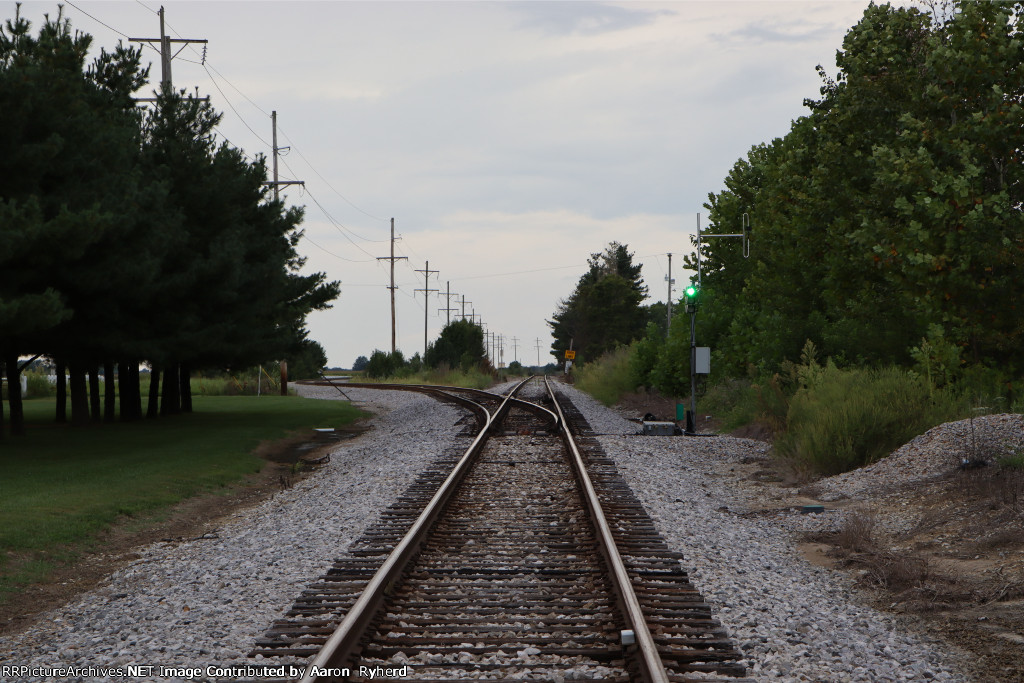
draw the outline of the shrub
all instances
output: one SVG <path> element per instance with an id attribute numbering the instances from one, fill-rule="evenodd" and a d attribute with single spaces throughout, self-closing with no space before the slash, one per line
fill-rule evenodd
<path id="1" fill-rule="evenodd" d="M 606 353 L 596 360 L 581 367 L 576 372 L 576 387 L 588 393 L 608 407 L 619 401 L 622 395 L 636 388 L 635 376 L 630 363 L 634 352 L 634 346 L 625 346 Z"/>
<path id="2" fill-rule="evenodd" d="M 54 384 L 50 382 L 48 376 L 45 372 L 29 371 L 24 373 L 26 378 L 26 385 L 27 387 L 24 398 L 28 399 L 52 397 L 56 395 L 56 388 Z"/>
<path id="3" fill-rule="evenodd" d="M 816 372 L 812 382 L 800 388 L 790 401 L 787 416 L 787 431 L 777 439 L 775 447 L 778 454 L 805 463 L 819 473 L 834 474 L 850 470 L 875 461 L 935 425 L 955 418 L 962 410 L 959 403 L 949 392 L 933 391 L 926 380 L 900 368 L 840 370 L 830 363 Z"/>
<path id="4" fill-rule="evenodd" d="M 759 420 L 761 413 L 758 397 L 758 390 L 747 380 L 730 379 L 722 382 L 711 387 L 704 396 L 702 413 L 706 411 L 721 421 L 720 428 L 725 431 L 730 431 L 753 423 Z"/>
<path id="5" fill-rule="evenodd" d="M 365 372 L 369 378 L 378 379 L 394 376 L 400 372 L 406 365 L 405 359 L 401 351 L 397 350 L 393 353 L 389 353 L 379 350 L 375 350 L 371 356 Z"/>

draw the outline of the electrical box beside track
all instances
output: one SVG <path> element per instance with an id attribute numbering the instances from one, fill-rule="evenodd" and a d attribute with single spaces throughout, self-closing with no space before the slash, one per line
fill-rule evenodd
<path id="1" fill-rule="evenodd" d="M 671 436 L 676 434 L 677 427 L 674 422 L 666 421 L 642 421 L 643 435 L 648 436 L 653 436 L 664 435 Z"/>

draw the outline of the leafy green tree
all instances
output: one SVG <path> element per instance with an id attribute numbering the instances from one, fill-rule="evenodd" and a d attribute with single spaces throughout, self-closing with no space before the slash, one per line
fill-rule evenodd
<path id="1" fill-rule="evenodd" d="M 450 368 L 459 368 L 466 370 L 479 367 L 485 358 L 484 333 L 482 327 L 472 322 L 464 320 L 457 320 L 446 325 L 435 342 L 429 345 L 424 358 L 425 363 L 433 369 L 444 365 Z"/>
<path id="2" fill-rule="evenodd" d="M 400 372 L 406 364 L 404 356 L 400 350 L 390 353 L 379 350 L 375 350 L 371 355 L 366 370 L 367 376 L 374 379 L 381 379 L 394 376 Z"/>
<path id="3" fill-rule="evenodd" d="M 172 246 L 164 251 L 163 274 L 155 300 L 160 302 L 159 310 L 151 306 L 153 341 L 148 345 L 152 359 L 163 372 L 162 413 L 177 413 L 190 393 L 188 382 L 190 368 L 209 366 L 245 366 L 302 353 L 307 342 L 304 321 L 309 311 L 327 309 L 340 290 L 337 282 L 327 282 L 324 274 L 300 275 L 305 260 L 296 253 L 303 211 L 267 198 L 265 161 L 260 158 L 250 164 L 241 153 L 225 144 L 216 145 L 213 131 L 221 117 L 206 102 L 177 93 L 163 93 L 146 124 L 144 158 L 148 169 L 170 187 L 174 202 L 168 228 L 175 237 Z"/>
<path id="4" fill-rule="evenodd" d="M 611 242 L 602 253 L 594 253 L 588 262 L 589 268 L 581 277 L 571 295 L 560 302 L 552 318 L 547 323 L 552 329 L 554 340 L 551 353 L 560 360 L 572 344 L 579 360 L 592 360 L 619 345 L 627 344 L 643 335 L 648 315 L 640 303 L 646 298 L 647 290 L 641 276 L 641 265 L 635 265 L 626 245 Z"/>
<path id="5" fill-rule="evenodd" d="M 365 356 L 361 356 L 356 359 L 352 365 L 352 370 L 356 371 L 360 371 L 365 370 L 369 363 L 369 359 Z"/>
<path id="6" fill-rule="evenodd" d="M 767 372 L 796 357 L 807 338 L 836 361 L 860 365 L 910 364 L 920 339 L 940 325 L 943 338 L 963 349 L 962 358 L 1018 372 L 1024 358 L 1016 294 L 1024 247 L 1020 145 L 1024 83 L 1021 34 L 1024 5 L 959 2 L 950 14 L 935 18 L 916 9 L 871 5 L 846 37 L 836 59 L 840 70 L 834 81 L 819 67 L 823 82 L 820 100 L 806 101 L 811 113 L 795 122 L 786 137 L 755 147 L 731 169 L 724 192 L 708 197 L 712 232 L 735 232 L 744 213 L 751 216 L 751 258 L 743 259 L 737 244 L 715 240 L 703 248 L 703 290 L 697 330 L 700 343 L 713 346 L 714 366 L 739 376 L 750 363 Z"/>
<path id="7" fill-rule="evenodd" d="M 46 353 L 55 360 L 62 381 L 64 367 L 69 368 L 72 421 L 81 424 L 100 417 L 98 370 L 102 365 L 107 379 L 106 418 L 114 417 L 114 364 L 118 362 L 122 419 L 140 418 L 139 365 L 145 361 L 153 368 L 149 410 L 168 413 L 191 409 L 189 377 L 191 367 L 242 365 L 308 354 L 311 348 L 304 322 L 308 312 L 327 308 L 340 290 L 321 273 L 301 274 L 304 261 L 296 251 L 303 211 L 268 199 L 264 159 L 249 163 L 239 151 L 215 143 L 213 129 L 220 117 L 207 103 L 175 93 L 159 92 L 157 106 L 143 118 L 131 95 L 149 78 L 138 49 L 104 50 L 87 69 L 85 62 L 91 37 L 73 32 L 65 18 L 47 19 L 35 38 L 28 23 L 17 15 L 0 30 L 0 167 L 5 181 L 0 197 L 0 357 L 16 376 L 19 355 Z M 21 430 L 20 402 L 16 394 L 11 402 L 14 431 Z M 57 418 L 66 414 L 63 382 L 58 385 Z"/>

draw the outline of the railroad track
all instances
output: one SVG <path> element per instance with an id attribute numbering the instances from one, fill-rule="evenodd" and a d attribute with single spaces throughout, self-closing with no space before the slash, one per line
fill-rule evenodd
<path id="1" fill-rule="evenodd" d="M 441 455 L 319 581 L 304 591 L 285 618 L 273 624 L 250 655 L 309 657 L 304 681 L 345 680 L 461 680 L 465 678 L 559 680 L 648 681 L 728 680 L 734 683 L 745 674 L 740 655 L 702 598 L 688 581 L 679 555 L 666 547 L 643 508 L 593 438 L 583 417 L 545 381 L 546 388 L 534 387 L 535 401 L 523 401 L 510 396 L 453 388 L 413 387 L 467 407 L 475 419 L 475 437 L 465 453 L 450 450 Z"/>

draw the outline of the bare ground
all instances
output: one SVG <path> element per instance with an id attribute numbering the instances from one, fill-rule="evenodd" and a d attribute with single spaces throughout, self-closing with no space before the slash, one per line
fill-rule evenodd
<path id="1" fill-rule="evenodd" d="M 940 639 L 960 653 L 968 676 L 980 683 L 1024 683 L 1024 471 L 1009 475 L 990 468 L 955 473 L 939 480 L 897 486 L 866 501 L 848 499 L 823 503 L 827 509 L 848 509 L 852 518 L 866 521 L 869 530 L 851 528 L 849 523 L 838 533 L 809 536 L 800 548 L 805 559 L 817 565 L 853 574 L 865 598 L 877 608 L 897 615 L 908 627 Z M 819 503 L 813 484 L 797 489 L 793 472 L 767 459 L 737 465 L 733 463 L 720 467 L 720 474 L 733 478 L 736 488 L 746 491 L 754 508 L 742 514 L 770 516 L 783 509 Z"/>
<path id="2" fill-rule="evenodd" d="M 339 438 L 351 438 L 365 431 L 365 425 L 357 423 L 317 437 L 295 436 L 261 444 L 254 453 L 268 462 L 259 473 L 228 487 L 225 492 L 205 494 L 185 500 L 162 515 L 141 519 L 125 518 L 98 537 L 89 549 L 70 549 L 77 559 L 51 572 L 46 581 L 30 585 L 0 604 L 0 635 L 15 633 L 29 626 L 47 612 L 68 602 L 78 595 L 95 587 L 108 575 L 139 558 L 138 549 L 156 542 L 177 543 L 215 533 L 226 516 L 259 503 L 314 472 L 317 462 L 335 448 Z"/>

